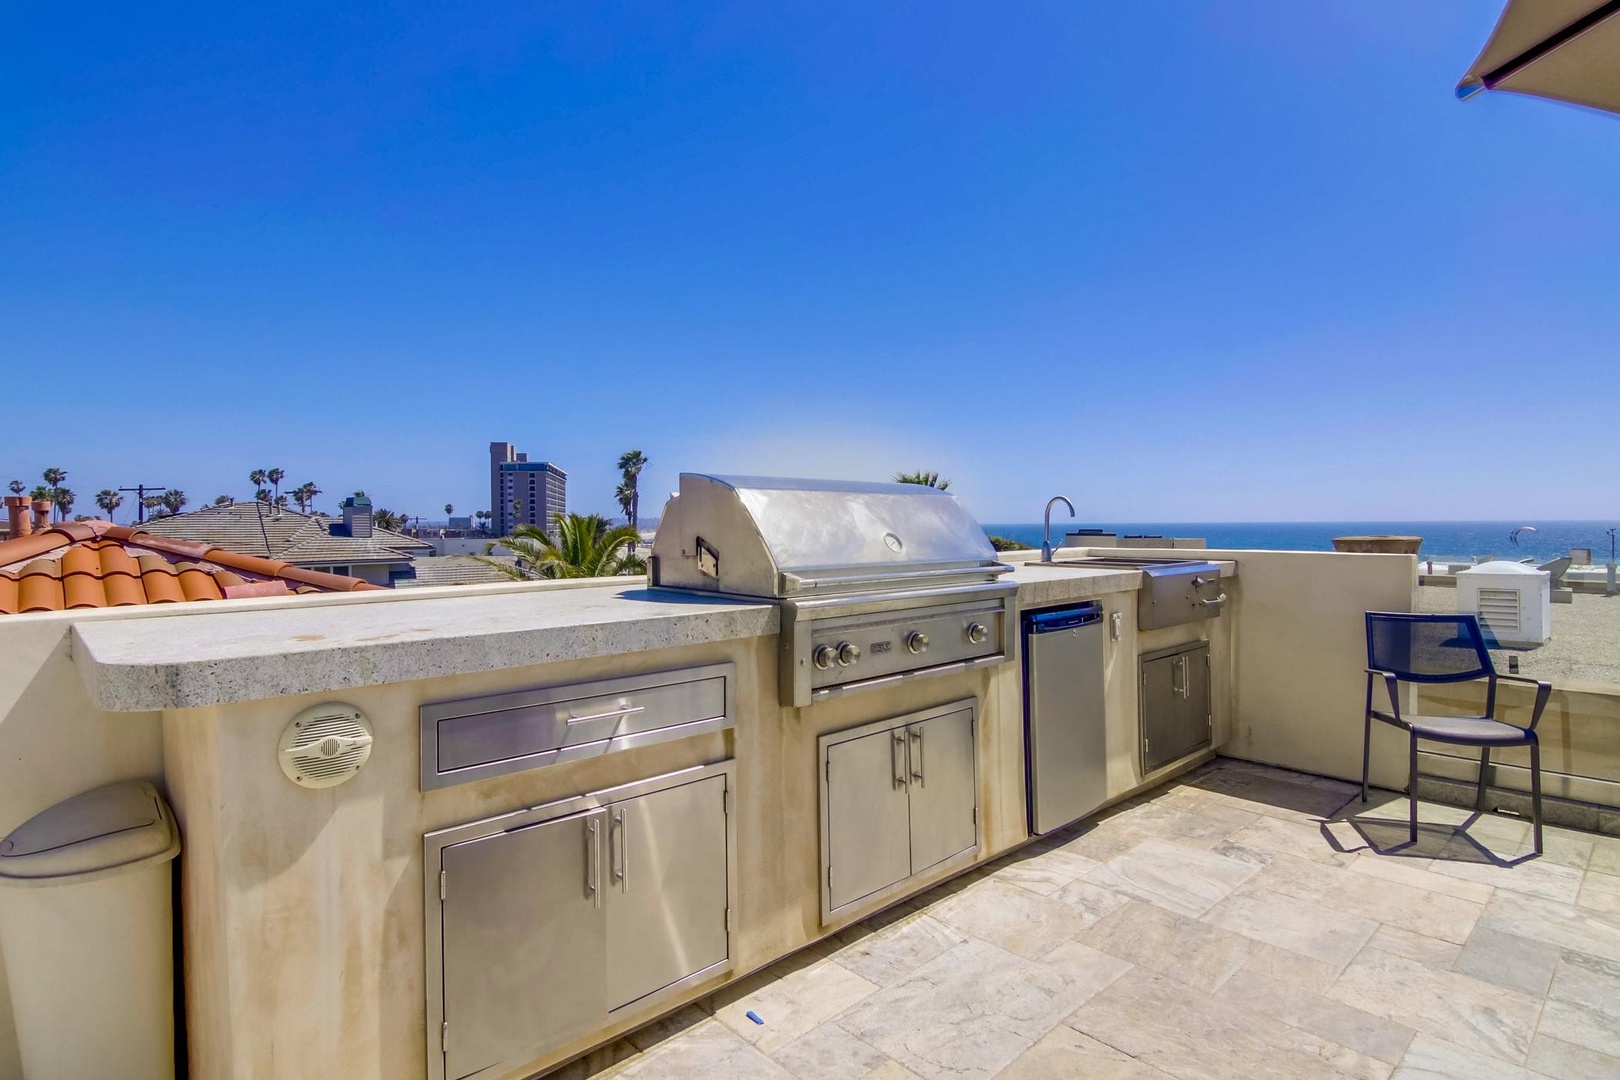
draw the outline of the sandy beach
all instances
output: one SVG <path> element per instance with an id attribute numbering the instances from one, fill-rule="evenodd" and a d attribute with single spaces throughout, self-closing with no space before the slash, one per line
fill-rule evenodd
<path id="1" fill-rule="evenodd" d="M 1498 670 L 1507 673 L 1509 656 L 1519 657 L 1520 674 L 1546 679 L 1558 684 L 1570 682 L 1620 684 L 1620 597 L 1576 593 L 1571 604 L 1552 604 L 1552 640 L 1538 648 L 1507 648 L 1492 651 Z M 1438 586 L 1419 586 L 1417 611 L 1453 614 L 1456 610 L 1456 589 Z"/>

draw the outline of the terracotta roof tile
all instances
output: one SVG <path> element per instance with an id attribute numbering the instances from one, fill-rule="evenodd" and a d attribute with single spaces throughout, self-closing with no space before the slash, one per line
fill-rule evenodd
<path id="1" fill-rule="evenodd" d="M 42 559 L 37 559 L 23 567 L 19 580 L 19 598 L 18 609 L 20 613 L 61 610 L 63 606 L 63 594 L 60 580 L 56 572 L 58 564 Z"/>
<path id="2" fill-rule="evenodd" d="M 32 612 L 264 596 L 380 589 L 357 578 L 304 570 L 278 561 L 170 538 L 158 537 L 101 520 L 62 524 L 40 533 L 0 542 L 0 615 Z"/>

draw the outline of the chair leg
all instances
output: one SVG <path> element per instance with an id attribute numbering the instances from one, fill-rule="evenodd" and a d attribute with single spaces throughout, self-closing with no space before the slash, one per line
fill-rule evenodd
<path id="1" fill-rule="evenodd" d="M 1535 854 L 1540 855 L 1543 851 L 1543 837 L 1541 791 L 1541 775 L 1539 755 L 1539 741 L 1533 741 L 1530 745 L 1531 759 L 1532 813 L 1534 849 Z"/>
<path id="2" fill-rule="evenodd" d="M 1409 764 L 1409 812 L 1410 842 L 1415 845 L 1418 839 L 1418 812 L 1417 808 L 1418 794 L 1417 790 L 1418 776 L 1418 745 L 1416 733 L 1410 737 Z"/>
<path id="3" fill-rule="evenodd" d="M 1368 783 L 1370 764 L 1370 738 L 1372 718 L 1369 714 L 1364 719 L 1364 743 L 1363 766 L 1361 785 L 1361 801 L 1364 805 L 1369 801 Z"/>
<path id="4" fill-rule="evenodd" d="M 1487 785 L 1487 777 L 1489 768 L 1490 754 L 1489 746 L 1483 747 L 1479 770 L 1478 787 L 1476 802 L 1476 810 L 1483 813 L 1486 809 Z"/>

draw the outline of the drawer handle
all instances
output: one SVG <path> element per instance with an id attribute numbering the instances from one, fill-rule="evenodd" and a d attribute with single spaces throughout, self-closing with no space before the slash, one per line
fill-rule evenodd
<path id="1" fill-rule="evenodd" d="M 570 725 L 612 718 L 622 717 L 637 714 L 645 711 L 646 706 L 628 706 L 623 708 L 577 717 L 566 718 L 565 724 Z"/>
<path id="2" fill-rule="evenodd" d="M 893 732 L 891 740 L 891 757 L 892 787 L 897 790 L 907 786 L 906 739 L 903 731 L 898 729 Z"/>
<path id="3" fill-rule="evenodd" d="M 1216 598 L 1199 600 L 1195 601 L 1198 606 L 1217 607 L 1224 605 L 1227 600 L 1227 595 L 1223 593 Z"/>
<path id="4" fill-rule="evenodd" d="M 910 727 L 908 731 L 916 751 L 916 759 L 911 768 L 911 779 L 921 786 L 925 786 L 924 769 L 924 736 L 921 727 Z"/>

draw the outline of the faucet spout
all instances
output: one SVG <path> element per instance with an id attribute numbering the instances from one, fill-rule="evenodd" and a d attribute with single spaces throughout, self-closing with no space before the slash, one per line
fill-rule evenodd
<path id="1" fill-rule="evenodd" d="M 1076 516 L 1073 504 L 1066 496 L 1058 495 L 1048 501 L 1045 511 L 1042 552 L 1042 562 L 1051 562 L 1053 550 L 1050 541 L 1051 515 L 1053 506 L 1060 502 L 1066 506 L 1072 518 Z"/>

